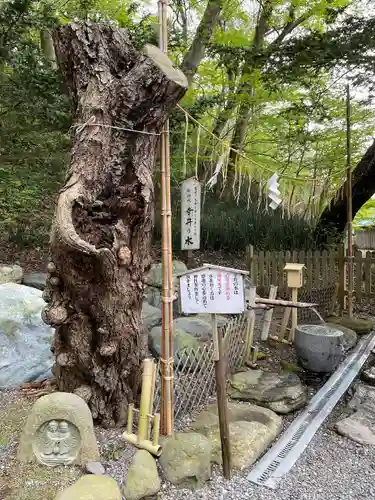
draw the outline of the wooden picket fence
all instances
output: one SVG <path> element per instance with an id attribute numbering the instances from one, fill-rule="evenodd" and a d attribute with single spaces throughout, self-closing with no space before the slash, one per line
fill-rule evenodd
<path id="1" fill-rule="evenodd" d="M 260 293 L 264 295 L 272 284 L 278 286 L 278 295 L 283 296 L 289 295 L 284 267 L 287 262 L 302 263 L 307 267 L 304 271 L 304 281 L 301 292 L 308 293 L 327 289 L 333 285 L 337 286 L 337 299 L 341 309 L 345 309 L 345 298 L 347 294 L 348 258 L 345 251 L 344 246 L 328 251 L 311 251 L 261 252 L 255 253 L 252 246 L 248 246 L 247 251 L 248 268 L 252 282 L 259 287 Z M 368 251 L 364 256 L 361 251 L 356 251 L 353 260 L 353 284 L 354 288 L 353 293 L 356 303 L 375 300 L 375 252 Z"/>

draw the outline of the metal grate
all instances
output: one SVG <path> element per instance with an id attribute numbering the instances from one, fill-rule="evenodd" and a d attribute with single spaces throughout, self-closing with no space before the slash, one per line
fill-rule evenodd
<path id="1" fill-rule="evenodd" d="M 203 344 L 197 349 L 191 349 L 181 352 L 175 356 L 174 378 L 175 420 L 180 419 L 203 406 L 214 393 L 215 389 L 215 371 L 213 357 L 213 346 L 211 341 L 209 344 Z M 246 340 L 248 320 L 248 316 L 244 314 L 235 317 L 228 322 L 224 329 L 224 350 L 227 357 L 228 367 L 228 372 L 233 373 L 243 365 L 246 346 Z M 160 388 L 161 384 L 160 371 L 160 360 L 157 369 L 157 377 L 155 390 L 154 407 L 154 411 L 158 411 L 160 404 Z"/>
<path id="2" fill-rule="evenodd" d="M 282 478 L 293 466 L 306 448 L 320 426 L 334 408 L 353 380 L 371 352 L 375 345 L 375 332 L 360 341 L 356 348 L 337 369 L 327 382 L 313 398 L 310 403 L 300 416 L 295 420 L 279 440 L 258 463 L 250 473 L 247 478 L 253 483 L 275 489 Z"/>

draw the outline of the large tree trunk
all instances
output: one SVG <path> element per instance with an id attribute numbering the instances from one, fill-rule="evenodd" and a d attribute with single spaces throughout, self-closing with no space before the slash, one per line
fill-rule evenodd
<path id="1" fill-rule="evenodd" d="M 88 400 L 93 416 L 104 425 L 125 424 L 128 403 L 135 399 L 139 388 L 142 332 L 141 311 L 143 300 L 145 275 L 150 265 L 150 246 L 153 224 L 153 191 L 152 174 L 155 158 L 155 145 L 169 113 L 186 91 L 187 81 L 183 74 L 174 68 L 170 60 L 156 47 L 146 46 L 142 55 L 134 50 L 124 30 L 115 30 L 107 25 L 81 24 L 71 23 L 58 28 L 54 34 L 55 49 L 58 61 L 71 95 L 76 112 L 70 163 L 65 184 L 59 196 L 51 237 L 51 261 L 48 268 L 50 274 L 44 296 L 48 304 L 42 313 L 45 322 L 57 328 L 52 348 L 55 355 L 54 373 L 60 391 L 77 392 Z"/>
<path id="2" fill-rule="evenodd" d="M 375 192 L 375 140 L 361 160 L 352 172 L 352 196 L 353 218 L 358 211 L 371 197 Z M 335 198 L 323 212 L 318 222 L 316 231 L 319 241 L 324 242 L 328 240 L 332 231 L 340 233 L 344 232 L 347 222 L 347 184 L 345 182 L 338 192 Z"/>

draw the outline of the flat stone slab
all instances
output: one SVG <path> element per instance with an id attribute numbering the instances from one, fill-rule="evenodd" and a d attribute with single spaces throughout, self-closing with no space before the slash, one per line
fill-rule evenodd
<path id="1" fill-rule="evenodd" d="M 354 396 L 348 404 L 348 408 L 354 413 L 347 417 L 338 421 L 335 425 L 337 432 L 360 444 L 371 445 L 375 445 L 375 388 L 364 384 L 359 384 L 356 388 Z"/>
<path id="2" fill-rule="evenodd" d="M 250 370 L 234 374 L 230 379 L 230 387 L 228 392 L 231 398 L 246 401 L 252 402 L 270 409 L 277 413 L 286 414 L 303 407 L 307 401 L 307 393 L 299 378 L 295 373 L 289 372 L 275 373 L 258 370 Z"/>
<path id="3" fill-rule="evenodd" d="M 112 477 L 101 475 L 87 475 L 82 477 L 75 483 L 65 490 L 57 494 L 54 500 L 122 500 L 122 495 L 119 487 L 116 481 Z"/>
<path id="4" fill-rule="evenodd" d="M 83 399 L 72 393 L 56 392 L 42 397 L 35 402 L 28 417 L 24 430 L 21 436 L 17 458 L 21 463 L 36 462 L 49 467 L 74 464 L 85 465 L 89 462 L 99 462 L 99 452 L 94 432 L 92 416 L 88 406 Z"/>
<path id="5" fill-rule="evenodd" d="M 246 403 L 230 402 L 228 405 L 228 414 L 232 459 L 232 467 L 238 470 L 250 467 L 266 450 L 282 430 L 282 418 L 272 411 L 266 408 Z M 211 441 L 212 447 L 212 451 L 211 460 L 217 464 L 222 464 L 221 446 L 217 405 L 213 404 L 207 406 L 197 417 L 195 421 L 191 426 L 192 429 L 203 434 Z"/>
<path id="6" fill-rule="evenodd" d="M 344 316 L 338 317 L 331 317 L 327 319 L 327 322 L 333 324 L 337 325 L 341 325 L 354 331 L 359 335 L 364 335 L 370 333 L 374 327 L 374 321 L 367 319 L 355 318 L 351 318 Z"/>

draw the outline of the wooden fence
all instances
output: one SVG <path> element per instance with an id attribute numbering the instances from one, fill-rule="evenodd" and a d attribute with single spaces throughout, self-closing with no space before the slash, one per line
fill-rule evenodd
<path id="1" fill-rule="evenodd" d="M 358 230 L 354 231 L 354 240 L 355 244 L 359 249 L 370 250 L 375 250 L 375 229 L 369 229 L 367 230 Z"/>
<path id="2" fill-rule="evenodd" d="M 252 282 L 259 287 L 262 293 L 266 293 L 271 285 L 277 285 L 280 296 L 289 294 L 284 269 L 286 262 L 301 263 L 305 264 L 303 288 L 300 290 L 306 293 L 327 289 L 337 283 L 339 305 L 344 309 L 347 292 L 347 267 L 348 259 L 343 245 L 331 251 L 324 251 L 262 252 L 254 253 L 253 246 L 248 246 L 247 253 L 248 267 Z M 353 260 L 354 288 L 353 292 L 356 302 L 375 300 L 375 252 L 367 252 L 364 257 L 360 251 L 356 251 Z"/>

